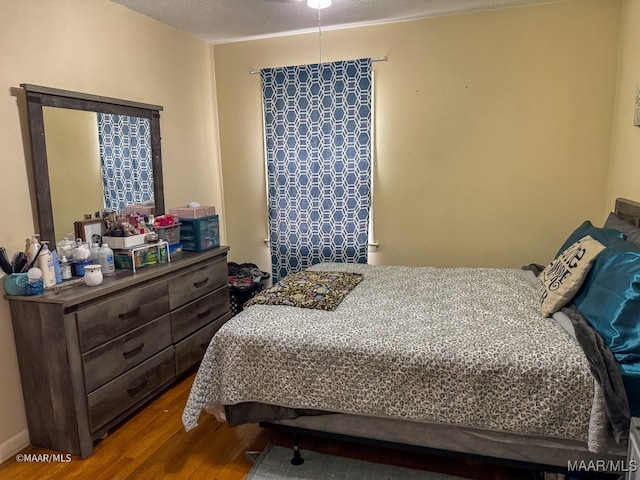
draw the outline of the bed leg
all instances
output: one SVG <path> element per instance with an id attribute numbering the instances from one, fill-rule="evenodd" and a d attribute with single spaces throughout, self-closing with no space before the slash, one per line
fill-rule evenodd
<path id="1" fill-rule="evenodd" d="M 299 448 L 299 440 L 297 435 L 294 435 L 293 453 L 293 457 L 291 461 L 292 466 L 293 465 L 300 465 L 304 463 L 304 459 L 301 456 Z"/>

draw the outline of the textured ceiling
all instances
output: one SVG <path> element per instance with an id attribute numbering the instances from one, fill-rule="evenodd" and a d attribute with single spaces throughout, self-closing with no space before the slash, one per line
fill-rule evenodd
<path id="1" fill-rule="evenodd" d="M 317 30 L 319 22 L 319 11 L 308 7 L 305 0 L 111 0 L 116 3 L 210 43 L 216 44 Z M 323 29 L 394 22 L 467 12 L 498 9 L 541 3 L 550 3 L 564 0 L 333 0 L 333 5 L 320 11 L 320 21 Z"/>

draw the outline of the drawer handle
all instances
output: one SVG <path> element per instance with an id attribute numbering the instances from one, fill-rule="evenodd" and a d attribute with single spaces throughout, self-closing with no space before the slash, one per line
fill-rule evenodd
<path id="1" fill-rule="evenodd" d="M 211 308 L 208 308 L 206 311 L 198 313 L 197 314 L 198 319 L 202 319 L 208 316 L 211 312 Z"/>
<path id="2" fill-rule="evenodd" d="M 127 352 L 123 352 L 122 355 L 125 359 L 127 359 L 131 357 L 136 355 L 141 352 L 145 344 L 143 343 L 142 343 L 133 349 Z"/>
<path id="3" fill-rule="evenodd" d="M 148 381 L 148 377 L 146 375 L 144 378 L 137 382 L 137 384 L 133 384 L 128 387 L 130 388 L 127 388 L 127 392 L 129 395 L 133 395 L 137 393 L 145 387 Z"/>
<path id="4" fill-rule="evenodd" d="M 193 283 L 194 287 L 199 288 L 207 284 L 209 280 L 209 278 L 207 278 L 201 281 Z"/>
<path id="5" fill-rule="evenodd" d="M 137 307 L 137 308 L 128 312 L 119 314 L 118 317 L 119 315 L 120 320 L 126 320 L 137 315 L 140 311 L 140 307 Z"/>

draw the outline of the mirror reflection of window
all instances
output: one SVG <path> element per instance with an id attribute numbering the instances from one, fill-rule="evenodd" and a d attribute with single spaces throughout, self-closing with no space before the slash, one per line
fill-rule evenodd
<path id="1" fill-rule="evenodd" d="M 145 203 L 154 199 L 151 146 L 149 131 L 149 119 L 113 114 L 98 113 L 98 132 L 105 208 L 110 211 L 121 211 L 128 205 Z"/>

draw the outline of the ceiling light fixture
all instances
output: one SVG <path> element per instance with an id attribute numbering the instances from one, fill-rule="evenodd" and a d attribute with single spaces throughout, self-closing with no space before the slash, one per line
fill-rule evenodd
<path id="1" fill-rule="evenodd" d="M 331 0 L 307 0 L 307 5 L 312 8 L 318 9 L 322 9 L 331 6 L 332 2 Z"/>

